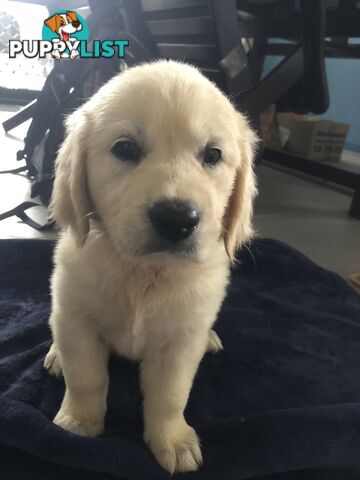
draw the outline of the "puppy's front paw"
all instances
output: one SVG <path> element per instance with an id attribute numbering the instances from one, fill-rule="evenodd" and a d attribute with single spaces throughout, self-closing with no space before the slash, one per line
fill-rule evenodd
<path id="1" fill-rule="evenodd" d="M 149 435 L 145 434 L 144 437 L 155 457 L 161 466 L 172 474 L 175 472 L 183 472 L 194 471 L 198 469 L 202 462 L 202 456 L 200 448 L 199 440 L 193 428 L 188 425 L 184 420 L 176 426 L 165 424 L 156 428 L 156 430 Z"/>
<path id="2" fill-rule="evenodd" d="M 65 410 L 66 409 L 61 408 L 56 416 L 53 421 L 57 425 L 61 427 L 66 430 L 78 435 L 90 437 L 94 437 L 103 433 L 104 429 L 104 421 L 92 418 L 80 418 Z"/>

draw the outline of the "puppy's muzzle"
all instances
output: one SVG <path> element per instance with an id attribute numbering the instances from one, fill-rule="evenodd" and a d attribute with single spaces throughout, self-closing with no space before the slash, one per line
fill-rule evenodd
<path id="1" fill-rule="evenodd" d="M 190 237 L 197 228 L 200 220 L 200 215 L 197 209 L 189 203 L 175 199 L 173 200 L 162 200 L 153 205 L 149 212 L 149 218 L 152 225 L 158 234 L 163 238 L 172 242 L 178 242 Z"/>

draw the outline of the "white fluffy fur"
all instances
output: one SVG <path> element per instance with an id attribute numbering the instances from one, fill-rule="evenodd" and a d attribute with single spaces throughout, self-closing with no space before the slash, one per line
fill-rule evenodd
<path id="1" fill-rule="evenodd" d="M 83 106 L 68 118 L 66 138 L 59 152 L 52 204 L 53 215 L 63 230 L 55 255 L 55 268 L 52 280 L 52 311 L 50 321 L 54 342 L 45 360 L 45 366 L 58 376 L 62 369 L 67 390 L 54 423 L 79 435 L 94 436 L 103 432 L 108 382 L 107 363 L 110 350 L 141 363 L 141 386 L 144 397 L 144 438 L 161 465 L 170 472 L 196 470 L 202 461 L 199 440 L 195 432 L 186 422 L 183 414 L 198 365 L 206 350 L 216 351 L 222 348 L 221 341 L 211 329 L 223 300 L 236 248 L 251 237 L 252 202 L 256 191 L 252 163 L 255 136 L 242 115 L 237 113 L 225 96 L 195 68 L 175 62 L 162 61 L 133 68 L 111 80 Z M 194 234 L 196 248 L 188 256 L 168 253 L 144 253 L 154 234 L 146 212 L 156 200 L 173 197 L 195 203 L 201 211 L 201 223 Z M 112 145 L 121 136 L 133 137 L 141 145 L 144 155 L 138 165 L 120 161 L 111 152 Z M 214 168 L 203 166 L 200 155 L 208 143 L 223 151 L 223 160 Z"/>

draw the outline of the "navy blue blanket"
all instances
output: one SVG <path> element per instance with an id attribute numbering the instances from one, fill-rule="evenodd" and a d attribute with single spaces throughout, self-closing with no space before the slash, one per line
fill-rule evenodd
<path id="1" fill-rule="evenodd" d="M 246 250 L 242 255 L 242 266 L 234 270 L 228 294 L 215 328 L 224 343 L 224 351 L 218 354 L 206 354 L 199 368 L 186 411 L 186 417 L 201 437 L 204 464 L 198 472 L 177 476 L 196 480 L 263 479 L 331 479 L 360 478 L 360 297 L 337 275 L 320 268 L 292 248 L 276 241 L 258 239 L 252 244 L 251 254 Z M 115 356 L 110 361 L 110 385 L 105 435 L 95 439 L 82 438 L 63 431 L 51 422 L 60 405 L 64 391 L 64 381 L 51 378 L 43 368 L 43 361 L 50 344 L 48 283 L 53 243 L 40 240 L 0 241 L 0 479 L 107 479 L 158 480 L 171 478 L 158 465 L 142 441 L 141 396 L 139 390 L 137 365 Z"/>

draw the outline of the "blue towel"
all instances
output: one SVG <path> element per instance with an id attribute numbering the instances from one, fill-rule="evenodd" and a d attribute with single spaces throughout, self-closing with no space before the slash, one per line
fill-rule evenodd
<path id="1" fill-rule="evenodd" d="M 174 477 L 204 480 L 256 479 L 331 479 L 360 478 L 360 297 L 337 275 L 317 266 L 297 251 L 277 241 L 260 239 L 253 242 L 250 253 L 245 249 L 241 254 L 242 264 L 232 272 L 232 282 L 215 328 L 225 347 L 219 354 L 206 354 L 199 368 L 185 413 L 188 420 L 197 430 L 202 444 L 204 463 L 198 472 Z M 51 342 L 47 322 L 50 308 L 49 281 L 53 243 L 41 240 L 2 240 L 0 244 L 0 479 L 129 479 L 134 480 L 169 479 L 142 441 L 141 396 L 138 383 L 138 366 L 115 355 L 109 360 L 110 382 L 105 435 L 90 440 L 71 434 L 54 425 L 51 421 L 59 408 L 64 392 L 64 380 L 50 377 L 43 367 L 43 360 Z"/>

